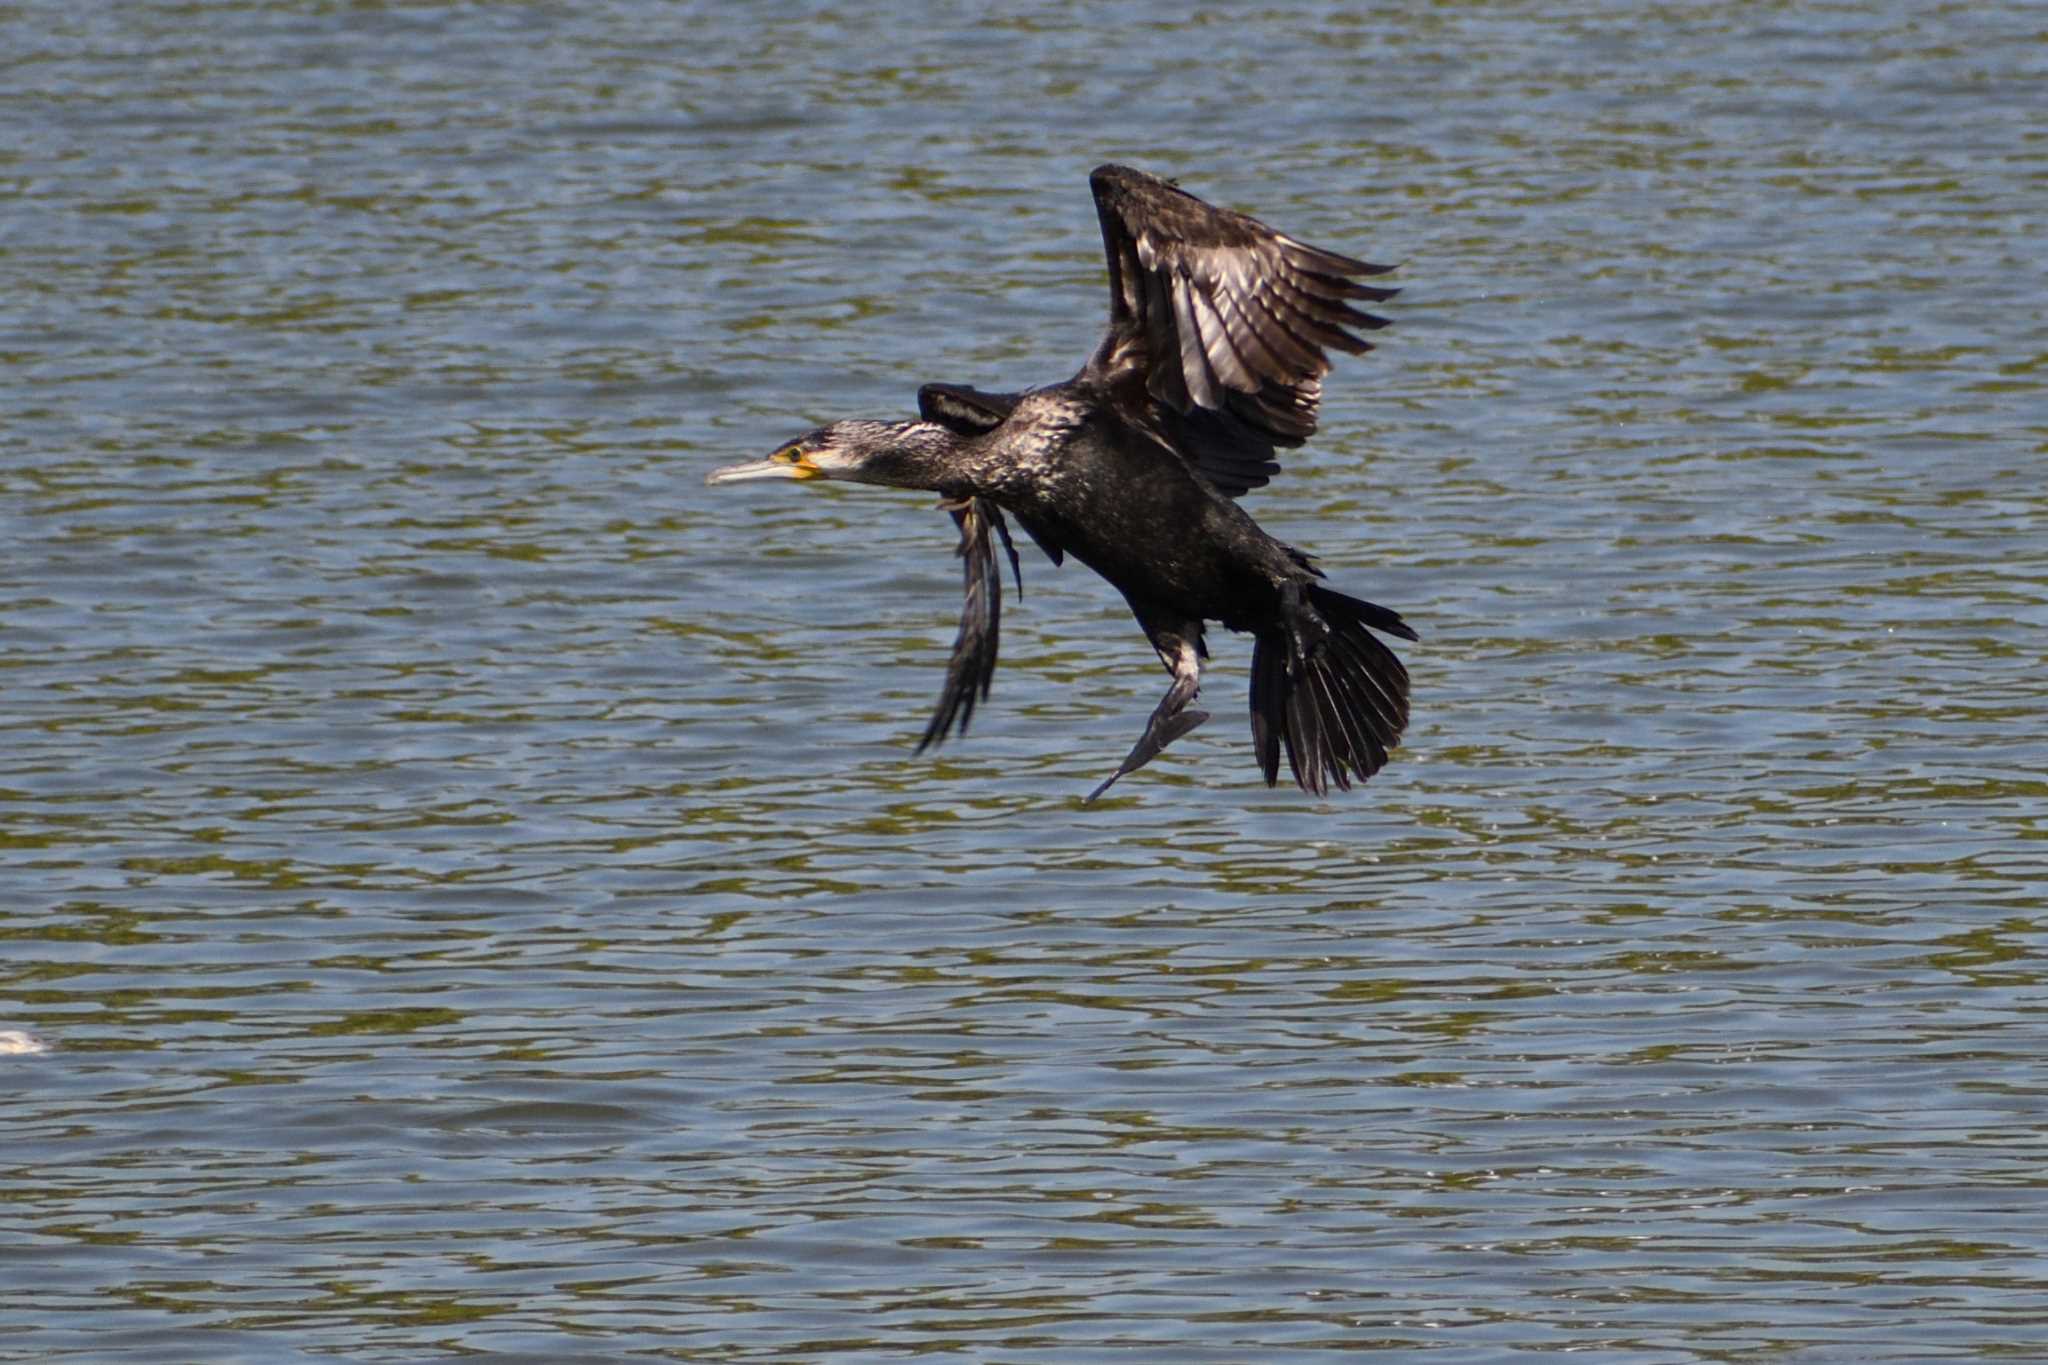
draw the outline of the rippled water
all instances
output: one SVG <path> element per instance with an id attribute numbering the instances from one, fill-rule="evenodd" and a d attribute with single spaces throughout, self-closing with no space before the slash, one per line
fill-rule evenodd
<path id="1" fill-rule="evenodd" d="M 1373 12 L 1316 3 L 1233 11 L 638 6 L 41 6 L 0 11 L 0 385 L 1 1026 L 43 1043 L 0 1048 L 0 1355 L 24 1359 L 658 1359 L 1341 1360 L 1370 1351 L 1636 1360 L 1974 1359 L 2048 1354 L 2047 831 L 2048 301 L 2044 27 L 2032 6 L 1573 4 Z M 1248 505 L 1348 586 L 1418 624 L 1411 743 L 1367 789 L 1327 803 L 1259 786 L 1243 721 L 1246 644 L 1218 636 L 1207 727 L 1093 809 L 1079 804 L 1143 725 L 1161 676 L 1115 593 L 1081 569 L 1027 560 L 995 695 L 966 742 L 914 758 L 959 602 L 949 523 L 916 494 L 787 486 L 706 490 L 701 475 L 833 416 L 899 414 L 927 378 L 1000 386 L 1062 378 L 1094 344 L 1105 298 L 1086 169 L 1131 160 L 1331 247 L 1403 262 L 1397 328 L 1331 380 L 1323 437 Z"/>

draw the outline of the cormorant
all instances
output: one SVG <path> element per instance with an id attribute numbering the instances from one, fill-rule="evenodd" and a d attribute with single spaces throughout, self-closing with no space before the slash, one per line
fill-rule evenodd
<path id="1" fill-rule="evenodd" d="M 1327 348 L 1362 354 L 1372 346 L 1352 332 L 1387 324 L 1346 300 L 1384 301 L 1398 291 L 1358 282 L 1392 269 L 1310 246 L 1241 213 L 1217 208 L 1150 174 L 1108 164 L 1090 174 L 1108 261 L 1112 308 L 1106 336 L 1073 379 L 1021 392 L 988 392 L 946 383 L 920 388 L 918 421 L 840 421 L 795 438 L 763 460 L 716 469 L 710 484 L 771 477 L 836 479 L 937 492 L 959 528 L 967 600 L 941 698 L 917 751 L 966 729 L 977 702 L 988 697 L 997 656 L 1001 587 L 992 536 L 999 540 L 1022 587 L 1006 513 L 1056 565 L 1069 553 L 1120 589 L 1173 681 L 1135 747 L 1089 801 L 1209 718 L 1189 705 L 1198 693 L 1206 621 L 1255 636 L 1249 701 L 1255 753 L 1268 786 L 1276 785 L 1281 748 L 1298 786 L 1318 796 L 1379 771 L 1409 720 L 1407 671 L 1371 630 L 1418 639 L 1395 611 L 1327 589 L 1309 555 L 1266 534 L 1235 500 L 1279 472 L 1275 447 L 1299 447 L 1315 430 Z"/>

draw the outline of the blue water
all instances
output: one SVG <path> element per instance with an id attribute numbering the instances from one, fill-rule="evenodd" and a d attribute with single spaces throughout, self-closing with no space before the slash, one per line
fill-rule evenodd
<path id="1" fill-rule="evenodd" d="M 1373 1351 L 1464 1360 L 1970 1360 L 2048 1355 L 2048 894 L 2048 526 L 2048 279 L 2040 106 L 2048 39 L 2033 7 L 1815 4 L 1023 9 L 569 6 L 31 6 L 0 14 L 0 677 L 0 1028 L 32 1035 L 0 1060 L 0 1359 L 195 1360 L 1348 1360 Z M 1401 264 L 1395 328 L 1329 380 L 1322 435 L 1246 506 L 1350 589 L 1414 621 L 1415 724 L 1393 766 L 1328 802 L 1260 785 L 1243 719 L 1247 642 L 1218 633 L 1203 702 L 1218 718 L 1093 808 L 1079 802 L 1135 738 L 1164 678 L 1112 589 L 1027 553 L 994 694 L 965 740 L 916 757 L 960 603 L 951 525 L 922 495 L 796 484 L 706 489 L 702 475 L 834 417 L 903 415 L 927 379 L 1009 388 L 1070 374 L 1097 339 L 1107 302 L 1086 170 L 1110 158 L 1146 167 L 1321 245 Z"/>

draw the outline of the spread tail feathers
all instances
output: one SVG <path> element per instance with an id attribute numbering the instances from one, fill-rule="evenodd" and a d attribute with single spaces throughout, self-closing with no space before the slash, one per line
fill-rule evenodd
<path id="1" fill-rule="evenodd" d="M 1300 788 L 1320 796 L 1332 785 L 1344 791 L 1381 769 L 1409 719 L 1409 677 L 1402 663 L 1367 627 L 1413 641 L 1418 638 L 1394 611 L 1310 584 L 1284 603 L 1280 619 L 1257 635 L 1252 666 L 1250 704 L 1255 750 L 1268 786 L 1276 785 L 1283 743 L 1290 771 Z"/>

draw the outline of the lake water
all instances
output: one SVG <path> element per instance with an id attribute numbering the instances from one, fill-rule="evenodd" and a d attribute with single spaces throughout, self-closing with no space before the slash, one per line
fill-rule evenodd
<path id="1" fill-rule="evenodd" d="M 2033 4 L 1566 4 L 1017 7 L 27 4 L 0 13 L 0 677 L 0 1029 L 26 1032 L 0 1064 L 0 1357 L 35 1361 L 1260 1360 L 1920 1360 L 2048 1357 L 2048 177 L 2048 28 Z M 1417 625 L 1410 741 L 1369 787 L 1325 802 L 1259 785 L 1244 718 L 1247 641 L 1218 633 L 1204 698 L 1218 719 L 1091 809 L 1079 802 L 1135 738 L 1165 679 L 1112 589 L 1028 550 L 994 694 L 965 741 L 916 757 L 960 602 L 950 523 L 921 494 L 786 484 L 706 489 L 703 474 L 836 416 L 903 414 L 926 379 L 1005 387 L 1064 378 L 1095 344 L 1107 301 L 1086 171 L 1110 158 L 1156 170 L 1317 243 L 1403 266 L 1382 349 L 1331 376 L 1321 437 L 1247 506 L 1353 590 Z"/>

